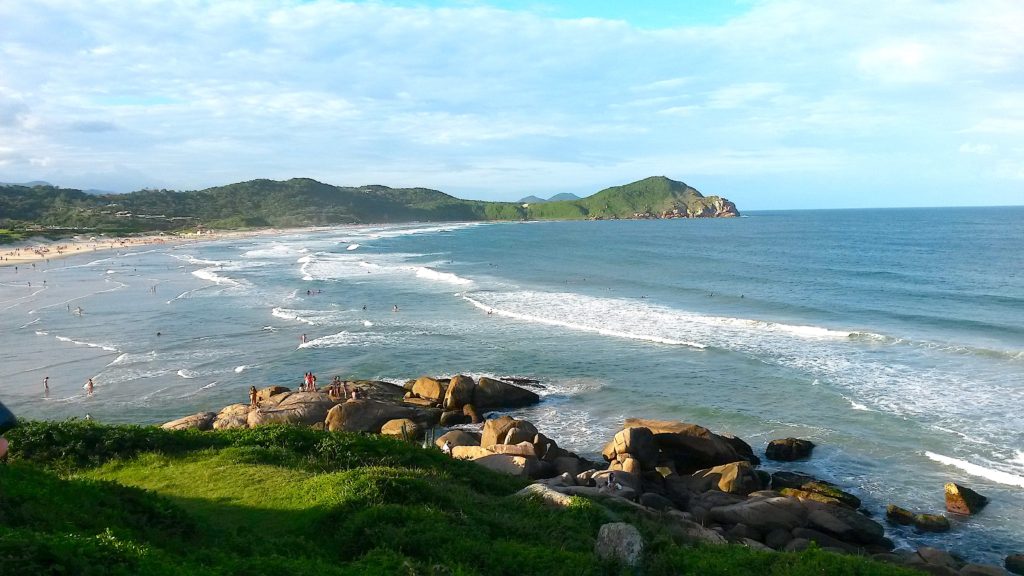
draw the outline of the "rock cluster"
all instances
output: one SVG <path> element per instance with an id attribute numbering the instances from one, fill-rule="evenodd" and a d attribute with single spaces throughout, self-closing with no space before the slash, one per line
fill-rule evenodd
<path id="1" fill-rule="evenodd" d="M 380 381 L 346 382 L 359 391 L 357 399 L 334 399 L 322 392 L 294 392 L 276 385 L 257 391 L 257 406 L 233 403 L 217 413 L 202 412 L 163 424 L 163 428 L 208 430 L 251 427 L 271 423 L 308 425 L 329 430 L 378 433 L 406 439 L 420 438 L 428 427 L 483 423 L 479 432 L 454 428 L 436 439 L 435 445 L 454 458 L 468 460 L 495 471 L 536 481 L 519 493 L 555 506 L 567 507 L 577 495 L 620 504 L 655 519 L 670 538 L 679 543 L 723 544 L 730 542 L 761 550 L 800 551 L 812 545 L 837 553 L 864 554 L 934 574 L 985 575 L 1006 573 L 1001 567 L 966 564 L 943 551 L 930 548 L 895 553 L 882 525 L 860 512 L 861 500 L 835 485 L 798 472 L 780 471 L 770 474 L 757 468 L 761 462 L 744 440 L 690 423 L 629 418 L 601 451 L 605 463 L 596 463 L 562 448 L 528 421 L 507 416 L 483 420 L 480 414 L 491 409 L 519 407 L 540 401 L 537 393 L 501 380 L 458 375 L 447 380 L 423 376 L 402 386 Z M 594 552 L 627 565 L 637 565 L 644 545 L 634 526 L 615 522 L 602 526 Z M 885 515 L 893 524 L 912 525 L 922 531 L 949 530 L 946 516 L 914 513 L 890 504 Z M 964 486 L 948 484 L 945 489 L 947 511 L 959 514 L 974 514 L 989 500 Z M 815 444 L 807 440 L 788 438 L 769 442 L 766 457 L 787 461 L 808 458 Z M 1005 569 L 1024 575 L 1024 556 L 1008 556 Z"/>

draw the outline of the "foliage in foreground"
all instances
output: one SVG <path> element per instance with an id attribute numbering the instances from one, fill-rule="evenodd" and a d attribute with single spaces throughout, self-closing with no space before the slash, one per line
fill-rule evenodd
<path id="1" fill-rule="evenodd" d="M 757 553 L 741 547 L 682 548 L 659 530 L 657 523 L 610 511 L 582 498 L 564 510 L 510 497 L 525 483 L 385 437 L 320 432 L 304 428 L 276 427 L 204 433 L 74 422 L 26 423 L 10 433 L 14 449 L 10 464 L 0 467 L 0 574 L 248 574 L 618 574 L 632 571 L 599 561 L 592 552 L 599 525 L 612 520 L 632 521 L 644 532 L 648 547 L 646 563 L 635 574 L 901 574 L 894 567 L 812 550 L 798 555 Z"/>

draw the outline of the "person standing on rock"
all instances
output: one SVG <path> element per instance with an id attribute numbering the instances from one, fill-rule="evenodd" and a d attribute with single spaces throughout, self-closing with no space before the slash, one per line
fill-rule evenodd
<path id="1" fill-rule="evenodd" d="M 258 406 L 257 397 L 257 391 L 255 385 L 251 386 L 250 385 L 249 394 L 250 406 L 254 408 Z"/>

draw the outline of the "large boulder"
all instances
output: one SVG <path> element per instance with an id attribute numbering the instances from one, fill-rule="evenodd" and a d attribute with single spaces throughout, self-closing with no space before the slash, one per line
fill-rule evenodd
<path id="1" fill-rule="evenodd" d="M 893 504 L 889 504 L 886 509 L 886 517 L 889 522 L 901 525 L 910 525 L 914 524 L 915 513 Z"/>
<path id="2" fill-rule="evenodd" d="M 892 544 L 884 538 L 884 529 L 881 524 L 856 511 L 844 507 L 818 503 L 813 501 L 802 501 L 803 505 L 807 508 L 807 527 L 819 530 L 849 543 L 883 546 L 891 549 Z"/>
<path id="3" fill-rule="evenodd" d="M 244 428 L 248 427 L 248 413 L 253 410 L 252 405 L 239 403 L 230 405 L 225 407 L 217 414 L 212 426 L 215 430 L 227 429 Z"/>
<path id="4" fill-rule="evenodd" d="M 689 474 L 699 470 L 746 459 L 736 449 L 730 441 L 701 426 L 682 422 L 664 421 L 630 418 L 625 421 L 624 427 L 646 427 L 654 434 L 656 443 L 664 459 L 671 461 L 678 473 Z"/>
<path id="5" fill-rule="evenodd" d="M 452 430 L 442 435 L 436 439 L 435 444 L 440 449 L 447 442 L 452 449 L 459 446 L 479 446 L 479 438 L 472 434 L 463 430 Z"/>
<path id="6" fill-rule="evenodd" d="M 451 456 L 456 459 L 465 460 L 475 460 L 487 456 L 493 455 L 494 453 L 487 449 L 477 445 L 462 445 L 453 447 L 451 452 Z"/>
<path id="7" fill-rule="evenodd" d="M 787 438 L 783 439 L 776 439 L 769 442 L 765 452 L 768 459 L 779 461 L 793 461 L 810 457 L 815 444 L 809 440 L 793 438 Z"/>
<path id="8" fill-rule="evenodd" d="M 471 423 L 472 418 L 461 411 L 455 410 L 445 410 L 441 415 L 439 423 L 441 427 L 450 427 L 458 425 L 467 424 Z"/>
<path id="9" fill-rule="evenodd" d="M 722 524 L 744 524 L 763 533 L 767 533 L 774 529 L 780 528 L 789 531 L 804 525 L 808 515 L 808 511 L 798 500 L 784 497 L 753 499 L 729 505 L 711 508 L 707 513 L 707 519 Z"/>
<path id="10" fill-rule="evenodd" d="M 1006 570 L 1012 573 L 1020 575 L 1024 575 L 1024 554 L 1013 554 L 1006 557 L 1004 563 Z"/>
<path id="11" fill-rule="evenodd" d="M 385 436 L 389 436 L 401 439 L 415 439 L 422 436 L 423 430 L 412 420 L 408 418 L 391 419 L 382 425 L 380 433 Z"/>
<path id="12" fill-rule="evenodd" d="M 451 379 L 444 396 L 443 401 L 443 406 L 445 410 L 461 410 L 464 405 L 473 404 L 474 394 L 476 386 L 475 382 L 470 377 L 462 375 L 456 375 Z"/>
<path id="13" fill-rule="evenodd" d="M 291 391 L 288 387 L 280 386 L 271 386 L 258 390 L 256 396 L 257 403 L 261 403 L 268 400 L 274 396 Z"/>
<path id="14" fill-rule="evenodd" d="M 414 382 L 411 392 L 415 395 L 422 399 L 428 400 L 435 404 L 439 402 L 444 396 L 445 391 L 440 382 L 433 378 L 426 376 L 422 376 Z"/>
<path id="15" fill-rule="evenodd" d="M 976 513 L 982 509 L 988 502 L 988 498 L 979 494 L 971 489 L 955 483 L 947 483 L 945 486 L 945 503 L 947 511 L 957 514 L 966 515 L 971 515 Z"/>
<path id="16" fill-rule="evenodd" d="M 498 444 L 517 444 L 524 441 L 531 441 L 537 436 L 537 431 L 533 424 L 524 420 L 517 420 L 508 416 L 503 416 L 496 419 L 488 420 L 484 423 L 481 440 L 481 446 L 488 447 Z"/>
<path id="17" fill-rule="evenodd" d="M 197 429 L 198 430 L 209 430 L 213 428 L 213 424 L 218 414 L 211 412 L 202 412 L 174 420 L 161 425 L 161 428 L 171 430 Z"/>
<path id="18" fill-rule="evenodd" d="M 473 459 L 474 463 L 485 467 L 493 471 L 521 478 L 532 478 L 536 469 L 537 463 L 536 459 L 519 456 L 514 456 L 502 454 L 492 454 Z"/>
<path id="19" fill-rule="evenodd" d="M 351 400 L 337 405 L 330 409 L 325 418 L 325 425 L 329 431 L 379 432 L 384 424 L 390 420 L 402 418 L 416 419 L 417 413 L 414 408 L 368 399 Z"/>
<path id="20" fill-rule="evenodd" d="M 828 504 L 840 505 L 855 510 L 860 508 L 861 503 L 860 499 L 830 483 L 818 480 L 811 480 L 803 484 L 798 488 L 783 488 L 779 490 L 781 494 Z"/>
<path id="21" fill-rule="evenodd" d="M 919 531 L 926 532 L 945 532 L 950 530 L 951 525 L 948 519 L 944 515 L 938 514 L 926 514 L 922 513 L 914 515 L 914 525 Z"/>
<path id="22" fill-rule="evenodd" d="M 658 448 L 655 442 L 654 435 L 649 428 L 641 427 L 627 427 L 617 432 L 612 441 L 615 456 L 627 454 L 639 461 L 641 468 L 646 469 L 653 469 L 657 463 L 658 453 Z"/>
<path id="23" fill-rule="evenodd" d="M 471 404 L 467 404 L 462 407 L 463 414 L 470 418 L 470 422 L 473 424 L 478 424 L 484 421 L 483 420 L 476 408 Z"/>
<path id="24" fill-rule="evenodd" d="M 726 433 L 723 433 L 718 435 L 731 444 L 738 454 L 740 455 L 752 465 L 757 466 L 761 463 L 760 459 L 755 455 L 751 446 L 742 439 L 734 435 Z"/>
<path id="25" fill-rule="evenodd" d="M 771 474 L 771 489 L 780 490 L 784 488 L 800 488 L 805 484 L 816 480 L 814 477 L 803 473 L 790 471 L 778 471 Z"/>
<path id="26" fill-rule="evenodd" d="M 699 492 L 713 489 L 733 494 L 746 495 L 762 488 L 760 479 L 748 461 L 739 461 L 698 471 L 691 476 L 698 482 L 703 482 L 703 486 L 695 486 Z"/>
<path id="27" fill-rule="evenodd" d="M 375 400 L 386 402 L 397 402 L 401 400 L 406 390 L 401 386 L 386 381 L 364 380 L 346 381 L 350 389 L 357 389 L 360 393 L 360 398 Z"/>
<path id="28" fill-rule="evenodd" d="M 257 410 L 252 410 L 248 413 L 247 420 L 249 427 L 273 423 L 281 423 L 305 425 L 309 426 L 323 421 L 330 410 L 335 404 L 326 394 L 318 392 L 288 392 L 271 396 L 269 400 L 262 402 Z"/>
<path id="29" fill-rule="evenodd" d="M 603 560 L 615 561 L 622 565 L 631 567 L 636 566 L 640 563 L 643 550 L 643 539 L 638 530 L 630 524 L 618 522 L 605 524 L 600 527 L 594 550 L 595 554 Z"/>
<path id="30" fill-rule="evenodd" d="M 473 392 L 473 405 L 479 410 L 491 410 L 501 408 L 508 408 L 519 407 L 538 403 L 540 399 L 536 393 L 503 381 L 485 377 L 480 377 Z"/>
<path id="31" fill-rule="evenodd" d="M 515 444 L 496 444 L 489 447 L 490 450 L 497 454 L 502 454 L 527 457 L 532 458 L 537 458 L 536 450 L 533 444 L 528 442 L 522 442 Z"/>

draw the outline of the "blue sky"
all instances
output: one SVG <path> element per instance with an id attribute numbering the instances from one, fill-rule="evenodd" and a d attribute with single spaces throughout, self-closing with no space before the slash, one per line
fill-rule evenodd
<path id="1" fill-rule="evenodd" d="M 582 195 L 652 175 L 665 175 L 734 201 L 743 209 L 1024 204 L 1024 42 L 1024 3 L 1014 0 L 906 0 L 679 2 L 453 0 L 372 2 L 199 0 L 128 2 L 113 0 L 30 0 L 0 3 L 0 181 L 46 180 L 69 187 L 130 191 L 144 187 L 192 189 L 258 178 L 310 177 L 340 185 L 428 186 L 463 197 L 497 200 L 570 192 Z"/>

